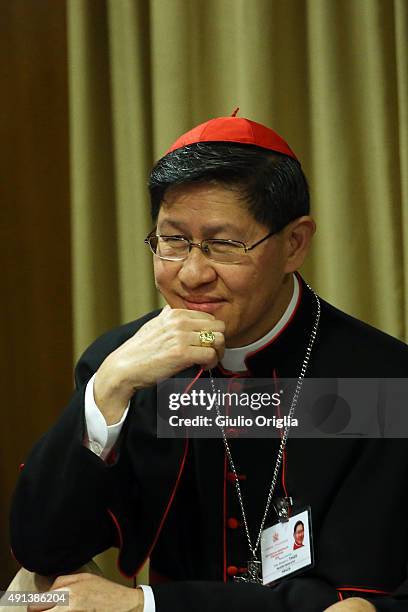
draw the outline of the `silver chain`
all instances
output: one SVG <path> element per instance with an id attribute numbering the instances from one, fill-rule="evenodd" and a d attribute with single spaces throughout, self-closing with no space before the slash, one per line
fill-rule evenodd
<path id="1" fill-rule="evenodd" d="M 298 401 L 312 350 L 317 334 L 320 319 L 321 309 L 320 301 L 317 295 L 311 287 L 307 284 L 308 289 L 312 292 L 316 300 L 317 310 L 316 316 L 309 340 L 305 355 L 292 400 L 288 415 L 287 424 L 282 435 L 272 479 L 267 498 L 265 509 L 256 541 L 253 547 L 249 531 L 242 495 L 237 472 L 226 435 L 224 427 L 220 426 L 226 453 L 227 454 L 230 466 L 235 478 L 235 485 L 240 506 L 249 548 L 254 559 L 256 559 L 257 552 L 260 542 L 264 526 L 273 496 L 280 468 L 290 429 L 290 423 L 295 411 Z M 215 398 L 217 395 L 215 385 L 211 369 L 209 372 L 212 389 Z M 217 416 L 220 417 L 220 409 L 218 403 L 215 402 Z"/>

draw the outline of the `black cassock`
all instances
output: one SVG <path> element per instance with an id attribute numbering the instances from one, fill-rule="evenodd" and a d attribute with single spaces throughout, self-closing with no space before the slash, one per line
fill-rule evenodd
<path id="1" fill-rule="evenodd" d="M 157 315 L 157 311 L 102 336 L 85 351 L 76 368 L 76 392 L 61 418 L 33 449 L 21 473 L 11 509 L 11 541 L 14 554 L 23 567 L 41 574 L 69 573 L 111 545 L 120 546 L 119 562 L 122 572 L 132 577 L 149 555 L 151 560 L 151 576 L 157 612 L 249 610 L 279 612 L 320 612 L 343 597 L 358 596 L 371 600 L 379 610 L 408 611 L 408 446 L 405 439 L 302 439 L 288 437 L 285 467 L 278 480 L 276 496 L 291 495 L 299 506 L 311 505 L 316 566 L 299 576 L 284 579 L 274 586 L 233 583 L 233 575 L 243 569 L 250 557 L 234 483 L 221 439 L 156 439 L 156 387 L 137 392 L 109 464 L 84 447 L 84 396 L 86 384 L 106 356 L 135 333 L 147 321 Z M 408 346 L 322 302 L 320 325 L 306 377 L 323 378 L 405 378 L 408 374 Z M 301 299 L 291 320 L 278 337 L 246 360 L 251 378 L 298 378 L 316 313 L 316 301 L 301 280 Z M 239 475 L 252 540 L 257 535 L 276 458 L 279 439 L 233 439 L 230 445 Z M 190 370 L 179 377 L 193 376 L 197 371 Z M 300 400 L 297 415 L 301 418 L 302 404 Z M 216 376 L 226 375 L 217 369 Z M 271 509 L 270 520 L 276 520 Z"/>

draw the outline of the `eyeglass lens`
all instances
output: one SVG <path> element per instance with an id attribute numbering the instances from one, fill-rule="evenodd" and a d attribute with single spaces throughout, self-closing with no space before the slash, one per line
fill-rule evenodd
<path id="1" fill-rule="evenodd" d="M 201 251 L 209 258 L 215 261 L 227 263 L 238 263 L 245 255 L 245 251 L 242 245 L 232 243 L 227 241 L 211 240 L 212 239 L 201 242 Z M 160 257 L 171 260 L 180 260 L 184 259 L 188 256 L 190 249 L 190 244 L 188 240 L 180 237 L 174 237 L 154 236 L 150 238 L 150 244 L 153 251 Z"/>

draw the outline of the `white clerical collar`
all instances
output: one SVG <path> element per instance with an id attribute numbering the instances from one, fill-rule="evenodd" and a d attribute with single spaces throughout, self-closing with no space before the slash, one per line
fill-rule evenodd
<path id="1" fill-rule="evenodd" d="M 273 340 L 281 331 L 287 323 L 293 314 L 297 304 L 300 291 L 299 282 L 296 275 L 293 274 L 294 283 L 293 294 L 291 299 L 284 313 L 280 319 L 270 331 L 260 339 L 244 347 L 230 348 L 226 348 L 221 364 L 223 368 L 232 372 L 240 372 L 246 370 L 245 359 L 248 354 L 254 352 Z"/>

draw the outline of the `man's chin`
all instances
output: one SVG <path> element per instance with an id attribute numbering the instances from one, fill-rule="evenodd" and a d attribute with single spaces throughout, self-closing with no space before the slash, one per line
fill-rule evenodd
<path id="1" fill-rule="evenodd" d="M 168 300 L 168 302 L 172 308 L 176 308 L 196 311 L 211 314 L 220 320 L 224 320 L 221 314 L 227 304 L 228 303 L 222 300 L 212 301 L 197 301 L 189 300 L 185 298 L 178 297 L 173 300 Z"/>
<path id="2" fill-rule="evenodd" d="M 225 302 L 209 302 L 199 303 L 184 301 L 185 305 L 184 307 L 189 310 L 193 310 L 205 313 L 211 314 L 217 318 L 221 320 L 220 312 Z"/>

